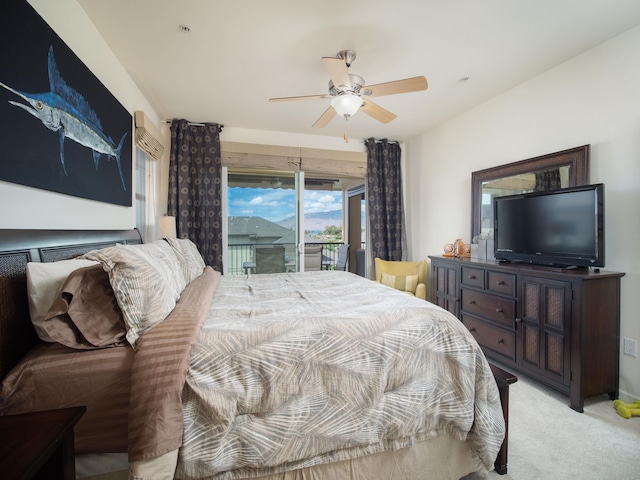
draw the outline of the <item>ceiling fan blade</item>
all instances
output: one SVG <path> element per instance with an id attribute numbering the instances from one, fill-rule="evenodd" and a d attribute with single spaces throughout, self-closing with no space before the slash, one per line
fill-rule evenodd
<path id="1" fill-rule="evenodd" d="M 328 125 L 329 122 L 336 116 L 336 112 L 333 107 L 329 106 L 329 107 L 318 119 L 312 126 L 314 128 L 322 128 Z"/>
<path id="2" fill-rule="evenodd" d="M 330 98 L 330 96 L 326 94 L 322 94 L 324 95 L 314 95 L 302 96 L 286 97 L 270 98 L 269 101 L 272 102 L 286 101 L 299 100 L 310 100 L 317 99 Z"/>
<path id="3" fill-rule="evenodd" d="M 398 116 L 391 112 L 370 101 L 370 100 L 363 99 L 363 105 L 360 109 L 360 111 L 385 124 L 390 122 Z"/>
<path id="4" fill-rule="evenodd" d="M 368 86 L 364 87 L 361 92 L 363 95 L 371 97 L 404 93 L 426 90 L 428 87 L 427 79 L 423 76 L 415 77 Z"/>
<path id="5" fill-rule="evenodd" d="M 323 57 L 322 60 L 325 67 L 328 72 L 333 84 L 337 88 L 344 86 L 351 89 L 351 82 L 346 64 L 344 59 L 331 57 Z"/>

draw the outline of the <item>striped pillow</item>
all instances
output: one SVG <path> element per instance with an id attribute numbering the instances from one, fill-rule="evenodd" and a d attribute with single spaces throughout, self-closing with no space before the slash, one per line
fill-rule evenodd
<path id="1" fill-rule="evenodd" d="M 187 283 L 188 284 L 196 278 L 201 275 L 205 267 L 204 261 L 197 247 L 190 239 L 184 238 L 166 238 L 166 240 L 175 251 L 181 262 L 183 273 Z"/>
<path id="2" fill-rule="evenodd" d="M 398 276 L 392 275 L 382 272 L 381 277 L 381 283 L 387 286 L 410 293 L 415 295 L 415 293 L 418 283 L 418 275 Z"/>
<path id="3" fill-rule="evenodd" d="M 149 244 L 137 245 L 120 245 L 92 251 L 86 254 L 82 258 L 98 261 L 109 274 L 109 280 L 122 313 L 127 327 L 126 338 L 135 349 L 135 342 L 143 333 L 159 323 L 172 311 L 186 283 L 181 266 L 172 248 L 163 239 Z"/>

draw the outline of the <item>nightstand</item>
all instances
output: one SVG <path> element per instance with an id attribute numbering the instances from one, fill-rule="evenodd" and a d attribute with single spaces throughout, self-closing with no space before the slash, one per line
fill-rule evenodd
<path id="1" fill-rule="evenodd" d="M 3 478 L 10 480 L 17 479 L 54 479 L 75 480 L 74 437 L 74 427 L 86 411 L 86 406 L 12 415 L 0 416 L 0 469 Z"/>

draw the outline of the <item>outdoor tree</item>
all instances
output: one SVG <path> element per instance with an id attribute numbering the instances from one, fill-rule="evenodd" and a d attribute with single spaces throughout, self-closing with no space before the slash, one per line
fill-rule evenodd
<path id="1" fill-rule="evenodd" d="M 324 235 L 328 237 L 336 237 L 341 238 L 342 234 L 342 228 L 334 225 L 330 225 L 325 227 L 323 234 Z"/>

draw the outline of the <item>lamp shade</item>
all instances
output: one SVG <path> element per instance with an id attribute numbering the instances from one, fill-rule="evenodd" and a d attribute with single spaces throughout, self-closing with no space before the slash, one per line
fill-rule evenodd
<path id="1" fill-rule="evenodd" d="M 347 118 L 354 115 L 359 109 L 362 105 L 362 100 L 359 96 L 351 94 L 345 94 L 334 97 L 332 100 L 331 103 L 332 106 L 340 116 Z"/>
<path id="2" fill-rule="evenodd" d="M 173 216 L 161 216 L 159 224 L 159 238 L 176 238 L 177 235 L 176 230 L 176 218 Z"/>

